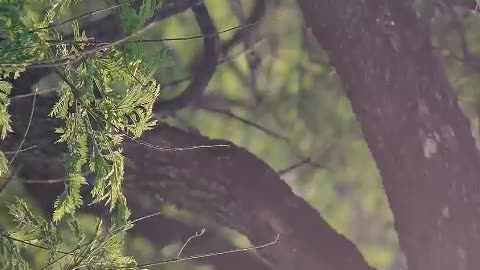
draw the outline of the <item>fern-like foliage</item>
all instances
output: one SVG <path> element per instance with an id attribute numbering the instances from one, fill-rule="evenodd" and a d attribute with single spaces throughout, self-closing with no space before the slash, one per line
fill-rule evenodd
<path id="1" fill-rule="evenodd" d="M 28 68 L 45 67 L 52 68 L 62 80 L 56 94 L 58 98 L 49 115 L 61 120 L 62 124 L 56 130 L 59 136 L 58 143 L 66 144 L 65 163 L 67 174 L 64 191 L 55 204 L 53 222 L 58 223 L 67 217 L 72 217 L 83 203 L 80 191 L 87 182 L 84 175 L 89 171 L 93 173 L 94 179 L 91 193 L 95 203 L 104 202 L 112 212 L 112 224 L 105 235 L 103 226 L 99 222 L 96 237 L 86 242 L 79 233 L 79 246 L 66 254 L 59 252 L 62 238 L 51 223 L 34 216 L 23 202 L 19 201 L 10 210 L 13 217 L 17 220 L 22 232 L 50 252 L 48 269 L 60 263 L 64 269 L 75 269 L 87 265 L 95 265 L 96 269 L 106 269 L 111 266 L 132 264 L 134 260 L 121 256 L 122 236 L 129 224 L 129 213 L 126 200 L 121 189 L 124 176 L 124 161 L 121 144 L 125 137 L 136 138 L 157 123 L 152 117 L 153 104 L 159 94 L 160 87 L 153 77 L 156 65 L 145 60 L 138 44 L 123 42 L 111 44 L 98 43 L 81 32 L 77 23 L 72 20 L 73 40 L 62 40 L 62 37 L 51 23 L 79 0 L 39 0 L 37 4 L 47 6 L 38 20 L 21 16 L 26 4 L 34 0 L 0 0 L 0 74 L 4 79 L 0 81 L 0 136 L 2 140 L 11 130 L 8 109 L 11 86 L 4 78 L 15 79 Z M 157 0 L 144 0 L 138 12 L 127 1 L 105 1 L 119 7 L 114 11 L 120 17 L 125 35 L 132 37 L 142 32 L 143 28 L 153 15 L 158 4 Z M 13 240 L 10 233 L 2 232 L 0 251 L 1 260 L 0 269 L 27 269 L 27 265 L 21 258 L 25 243 Z M 0 176 L 8 172 L 8 162 L 0 151 Z M 6 264 L 14 256 L 18 264 Z M 63 257 L 72 257 L 66 265 Z"/>
<path id="2" fill-rule="evenodd" d="M 41 250 L 47 254 L 48 258 L 42 269 L 61 269 L 70 270 L 82 268 L 87 269 L 135 269 L 135 262 L 132 258 L 123 255 L 122 235 L 134 224 L 128 222 L 122 226 L 106 228 L 101 220 L 97 220 L 96 227 L 93 234 L 87 234 L 74 218 L 66 219 L 66 229 L 60 230 L 56 224 L 38 217 L 31 212 L 24 201 L 17 199 L 16 203 L 9 206 L 11 216 L 17 228 L 15 232 L 0 232 L 0 269 L 7 269 L 24 270 L 32 268 L 23 257 L 21 253 L 33 249 Z M 65 242 L 67 234 L 75 245 L 72 246 Z"/>
<path id="3" fill-rule="evenodd" d="M 11 90 L 11 86 L 8 82 L 0 80 L 0 139 L 4 139 L 6 137 L 7 133 L 11 131 L 10 118 L 7 109 L 10 101 L 9 96 Z M 6 159 L 4 154 L 0 150 L 0 178 L 8 173 L 8 163 Z"/>
<path id="4" fill-rule="evenodd" d="M 6 137 L 7 133 L 11 131 L 10 120 L 7 109 L 10 102 L 9 97 L 11 89 L 11 84 L 5 81 L 0 81 L 0 138 L 3 139 Z"/>
<path id="5" fill-rule="evenodd" d="M 111 5 L 121 5 L 121 8 L 116 11 L 121 20 L 125 35 L 130 35 L 134 33 L 143 27 L 146 22 L 154 15 L 154 12 L 158 4 L 158 0 L 144 0 L 141 5 L 138 12 L 130 5 L 122 5 L 125 1 L 117 0 L 106 0 Z"/>
<path id="6" fill-rule="evenodd" d="M 61 119 L 64 124 L 56 130 L 60 136 L 59 142 L 67 144 L 67 150 L 65 163 L 68 174 L 65 190 L 55 204 L 54 220 L 59 221 L 65 215 L 72 214 L 82 203 L 80 188 L 87 183 L 83 175 L 87 166 L 95 175 L 95 182 L 92 191 L 95 202 L 104 201 L 113 209 L 119 202 L 123 201 L 121 189 L 124 167 L 121 143 L 125 136 L 137 137 L 155 125 L 152 115 L 153 104 L 159 93 L 159 86 L 152 76 L 154 70 L 143 64 L 141 52 L 137 50 L 132 50 L 130 46 L 106 46 L 97 50 L 87 46 L 89 39 L 79 31 L 78 23 L 72 22 L 73 41 L 52 43 L 51 40 L 58 40 L 62 37 L 47 25 L 64 10 L 77 1 L 67 0 L 53 2 L 42 21 L 25 23 L 16 18 L 21 8 L 20 0 L 1 0 L 8 1 L 7 9 L 1 15 L 6 34 L 0 48 L 0 54 L 5 51 L 6 58 L 2 57 L 2 69 L 4 73 L 16 72 L 32 65 L 52 65 L 63 80 L 58 91 L 58 101 L 52 109 L 51 116 Z M 126 34 L 132 34 L 141 30 L 145 22 L 153 15 L 157 2 L 152 0 L 145 0 L 138 13 L 129 5 L 123 3 L 119 12 Z M 3 135 L 8 128 L 8 115 L 0 110 L 0 130 Z M 28 44 L 33 48 L 39 48 L 28 53 L 18 53 L 18 47 Z M 3 91 L 7 93 L 8 87 L 1 85 Z M 23 44 L 18 44 L 17 39 L 21 40 Z"/>
<path id="7" fill-rule="evenodd" d="M 108 48 L 107 50 L 99 51 L 84 57 L 77 68 L 60 71 L 64 81 L 59 91 L 59 101 L 52 110 L 52 115 L 65 121 L 65 126 L 56 130 L 60 135 L 60 141 L 68 144 L 67 163 L 67 168 L 72 177 L 67 183 L 67 189 L 57 202 L 54 219 L 59 220 L 66 214 L 70 214 L 81 202 L 78 197 L 73 199 L 70 194 L 78 194 L 81 187 L 85 180 L 81 175 L 83 166 L 87 164 L 91 171 L 95 173 L 95 182 L 92 193 L 96 201 L 105 200 L 112 210 L 122 197 L 121 188 L 124 168 L 122 152 L 120 145 L 125 135 L 129 136 L 138 137 L 145 131 L 153 127 L 156 123 L 151 117 L 153 104 L 159 93 L 159 86 L 152 77 L 154 70 L 149 70 L 142 65 L 142 61 L 137 57 L 132 60 L 128 53 L 120 51 L 115 48 Z M 74 37 L 76 41 L 84 41 L 85 37 L 78 32 L 78 27 L 74 26 Z M 76 54 L 81 54 L 82 47 L 73 48 Z M 89 144 L 91 150 L 89 155 Z"/>

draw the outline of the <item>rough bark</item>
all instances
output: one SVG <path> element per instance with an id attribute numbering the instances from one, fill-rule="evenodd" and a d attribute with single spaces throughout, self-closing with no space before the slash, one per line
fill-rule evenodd
<path id="1" fill-rule="evenodd" d="M 480 221 L 479 217 L 480 183 L 480 165 L 478 153 L 466 118 L 461 112 L 443 69 L 432 52 L 427 25 L 418 19 L 411 7 L 412 1 L 339 0 L 331 1 L 298 0 L 307 23 L 319 42 L 327 52 L 351 103 L 382 177 L 388 200 L 393 212 L 401 248 L 405 252 L 410 270 L 441 269 L 475 270 L 480 266 Z"/>

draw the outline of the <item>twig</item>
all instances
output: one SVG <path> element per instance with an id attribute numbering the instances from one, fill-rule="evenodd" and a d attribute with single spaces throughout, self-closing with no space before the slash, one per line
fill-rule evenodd
<path id="1" fill-rule="evenodd" d="M 311 162 L 311 158 L 309 157 L 306 158 L 289 166 L 288 167 L 277 172 L 279 175 L 283 175 L 302 166 Z"/>
<path id="2" fill-rule="evenodd" d="M 147 267 L 162 265 L 171 263 L 175 263 L 179 262 L 205 258 L 235 253 L 243 252 L 251 250 L 257 250 L 265 248 L 273 245 L 277 243 L 279 239 L 280 235 L 278 233 L 276 237 L 273 241 L 260 245 L 237 249 L 230 250 L 218 252 L 207 253 L 205 254 L 195 255 L 184 257 L 171 259 L 163 261 L 143 264 L 139 265 L 135 268 L 129 267 L 124 267 L 119 269 L 141 269 Z"/>
<path id="3" fill-rule="evenodd" d="M 20 150 L 15 151 L 5 151 L 4 154 L 9 155 L 11 155 L 17 153 L 17 151 L 19 152 L 19 153 L 28 151 L 37 147 L 37 145 L 33 145 L 31 146 Z"/>
<path id="4" fill-rule="evenodd" d="M 234 30 L 251 27 L 256 24 L 244 24 L 236 26 L 214 33 L 203 35 L 198 35 L 183 37 L 166 38 L 154 39 L 150 39 L 128 40 L 121 44 L 132 44 L 151 43 L 160 42 L 179 41 L 183 41 L 192 40 L 214 36 L 226 33 Z M 108 42 L 90 38 L 87 40 L 47 40 L 47 42 L 52 44 L 40 46 L 36 46 L 34 45 L 14 48 L 8 52 L 12 51 L 29 49 L 45 47 L 51 47 L 59 45 L 72 44 L 76 44 L 97 45 L 97 48 L 102 46 L 106 46 L 112 43 Z M 62 64 L 63 64 L 62 60 L 67 60 L 67 57 L 52 59 L 47 59 L 39 61 L 33 62 L 26 62 L 32 64 L 42 64 L 46 65 L 49 62 L 53 62 L 50 64 L 54 64 L 56 60 L 57 61 Z M 1 63 L 6 66 L 13 65 L 24 64 L 25 62 L 20 63 Z M 106 50 L 104 48 L 98 50 Z M 68 60 L 75 60 L 69 58 Z"/>
<path id="5" fill-rule="evenodd" d="M 134 224 L 146 219 L 154 217 L 162 214 L 162 212 L 160 211 L 158 212 L 157 212 L 144 216 L 141 217 L 133 220 L 129 223 Z"/>
<path id="6" fill-rule="evenodd" d="M 46 247 L 39 245 L 26 241 L 4 234 L 1 234 L 0 237 L 3 237 L 11 240 L 17 242 L 27 245 L 37 248 L 42 249 L 48 251 L 50 251 L 50 249 Z M 57 252 L 58 252 L 65 255 L 69 255 L 70 253 L 61 250 L 57 250 Z"/>
<path id="7" fill-rule="evenodd" d="M 33 95 L 32 108 L 30 114 L 29 119 L 26 130 L 22 139 L 17 149 L 9 163 L 9 167 L 11 166 L 21 149 L 25 141 L 29 131 L 32 121 L 35 109 L 36 100 L 37 96 L 38 87 L 36 87 L 34 97 Z"/>
<path id="8" fill-rule="evenodd" d="M 16 238 L 11 236 L 7 234 L 0 234 L 0 237 L 3 237 L 11 240 L 17 242 L 33 247 L 41 249 L 48 251 L 52 251 L 49 248 L 44 246 L 32 243 L 31 242 Z M 117 230 L 120 230 L 124 228 L 128 225 L 134 224 L 148 218 L 154 217 L 158 215 L 162 214 L 162 212 L 155 212 L 157 213 L 150 214 L 133 220 L 127 224 L 119 227 Z M 80 245 L 74 249 L 70 251 L 57 250 L 55 251 L 64 255 L 60 257 L 54 261 L 54 263 L 60 260 L 66 256 L 69 255 L 73 256 L 75 251 L 85 246 L 87 243 Z M 108 232 L 100 236 L 99 238 L 105 236 Z M 114 230 L 113 231 L 109 233 L 115 233 L 118 231 Z M 47 266 L 51 265 L 50 263 L 45 266 Z"/>
<path id="9" fill-rule="evenodd" d="M 23 183 L 36 184 L 50 184 L 61 183 L 66 182 L 71 180 L 68 178 L 45 179 L 24 179 L 12 176 L 10 177 L 0 177 L 0 180 L 6 180 L 11 181 L 9 180 L 18 181 Z M 90 171 L 83 174 L 81 174 L 81 176 L 86 177 L 92 174 L 93 172 Z"/>
<path id="10" fill-rule="evenodd" d="M 146 142 L 139 139 L 137 139 L 126 134 L 122 135 L 126 137 L 134 142 L 135 142 L 141 145 L 158 150 L 168 152 L 176 152 L 194 150 L 205 148 L 231 147 L 227 144 L 202 145 L 198 145 L 182 147 L 163 147 Z"/>
<path id="11" fill-rule="evenodd" d="M 52 92 L 59 89 L 57 86 L 56 88 L 52 88 L 44 90 L 39 91 L 36 93 L 30 93 L 26 94 L 16 95 L 10 97 L 11 100 L 24 98 L 29 97 L 35 95 L 40 95 L 46 93 Z"/>
<path id="12" fill-rule="evenodd" d="M 50 184 L 61 183 L 71 181 L 67 178 L 59 178 L 57 179 L 44 179 L 46 180 L 38 179 L 19 179 L 17 180 L 23 183 L 34 184 Z"/>
<path id="13" fill-rule="evenodd" d="M 183 251 L 190 241 L 198 237 L 202 236 L 205 232 L 206 231 L 205 228 L 203 228 L 199 231 L 201 232 L 195 232 L 195 234 L 190 236 L 180 249 L 178 253 L 176 258 L 179 259 Z"/>
<path id="14" fill-rule="evenodd" d="M 48 59 L 43 61 L 31 62 L 26 62 L 28 65 L 24 63 L 4 63 L 0 66 L 9 67 L 22 66 L 28 69 L 37 68 L 55 67 L 59 67 L 67 65 L 74 65 L 79 62 L 86 57 L 95 53 L 101 51 L 107 50 L 113 47 L 121 45 L 126 42 L 131 40 L 147 31 L 151 27 L 146 25 L 146 27 L 126 37 L 120 39 L 114 42 L 95 47 L 84 51 L 77 55 L 71 55 L 57 59 Z"/>
<path id="15" fill-rule="evenodd" d="M 83 13 L 79 15 L 66 20 L 56 24 L 52 24 L 48 26 L 44 27 L 37 28 L 32 30 L 32 32 L 40 30 L 43 30 L 61 26 L 73 21 L 76 20 L 86 17 L 94 15 L 98 13 L 100 13 L 115 9 L 130 3 L 130 1 L 126 1 L 126 2 L 118 4 L 113 6 L 95 10 Z"/>
<path id="16" fill-rule="evenodd" d="M 231 118 L 239 121 L 245 124 L 253 127 L 259 130 L 272 137 L 286 141 L 289 141 L 289 138 L 266 128 L 254 122 L 244 118 L 235 114 L 230 111 L 226 110 L 201 106 L 200 108 L 204 110 L 227 116 Z"/>
<path id="17" fill-rule="evenodd" d="M 197 35 L 186 37 L 171 38 L 151 39 L 144 39 L 126 42 L 129 43 L 149 43 L 154 42 L 175 41 L 183 41 L 197 39 L 208 37 L 213 37 L 230 31 L 251 27 L 255 25 L 255 23 L 251 23 L 249 24 L 245 24 L 229 28 L 224 30 L 209 34 L 201 35 Z"/>

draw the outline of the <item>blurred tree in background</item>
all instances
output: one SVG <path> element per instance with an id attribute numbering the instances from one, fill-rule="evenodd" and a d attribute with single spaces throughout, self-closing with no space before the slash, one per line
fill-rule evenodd
<path id="1" fill-rule="evenodd" d="M 156 1 L 151 18 L 142 23 L 125 20 L 122 1 L 103 1 L 83 0 L 73 4 L 52 21 L 65 40 L 72 39 L 75 28 L 71 23 L 59 24 L 76 17 L 80 34 L 97 47 L 113 44 L 133 34 L 135 27 L 146 30 L 113 47 L 129 55 L 142 54 L 142 65 L 156 68 L 152 76 L 161 87 L 159 98 L 151 108 L 160 124 L 139 138 L 125 137 L 122 148 L 125 158 L 125 182 L 122 189 L 134 219 L 161 211 L 163 214 L 136 222 L 125 239 L 125 249 L 140 265 L 185 256 L 205 254 L 270 243 L 279 235 L 279 241 L 266 248 L 153 266 L 152 269 L 407 269 L 452 269 L 478 269 L 480 244 L 478 210 L 480 194 L 480 168 L 474 140 L 479 140 L 480 95 L 478 89 L 480 66 L 480 45 L 478 3 L 474 0 L 360 1 L 256 0 L 170 0 Z M 12 84 L 10 111 L 13 130 L 1 144 L 8 160 L 15 153 L 8 180 L 2 182 L 0 226 L 6 230 L 12 228 L 12 221 L 5 206 L 17 197 L 23 198 L 34 212 L 51 219 L 54 202 L 64 189 L 64 179 L 63 150 L 53 129 L 60 124 L 48 117 L 62 78 L 51 63 L 34 68 L 36 58 Z M 88 236 L 94 235 L 95 216 L 108 220 L 109 208 L 95 203 L 90 190 L 98 178 L 88 174 L 82 191 L 84 203 L 76 217 Z M 20 14 L 26 21 L 40 21 L 46 7 L 56 1 L 23 1 Z M 43 250 L 29 248 L 28 259 L 35 269 L 40 269 L 45 262 Z M 128 1 L 140 15 L 144 1 Z M 0 0 L 0 11 L 19 1 Z M 0 55 L 0 64 L 10 63 L 6 55 Z M 36 102 L 35 113 L 30 121 L 32 102 Z M 9 46 L 0 33 L 0 46 Z M 21 142 L 24 151 L 16 151 Z M 126 71 L 119 76 L 130 77 Z"/>

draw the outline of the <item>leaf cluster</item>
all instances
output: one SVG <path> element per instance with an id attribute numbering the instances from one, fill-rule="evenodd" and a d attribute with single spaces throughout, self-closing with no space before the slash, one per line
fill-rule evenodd
<path id="1" fill-rule="evenodd" d="M 65 221 L 65 230 L 61 231 L 57 225 L 33 214 L 24 201 L 17 199 L 16 203 L 9 206 L 10 213 L 17 229 L 13 232 L 1 232 L 0 243 L 0 269 L 24 270 L 31 269 L 31 265 L 25 260 L 23 254 L 32 249 L 43 250 L 47 255 L 47 260 L 41 269 L 61 269 L 70 270 L 82 268 L 89 269 L 106 269 L 135 268 L 135 262 L 132 258 L 123 255 L 123 234 L 133 225 L 129 222 L 122 226 L 106 228 L 101 220 L 97 220 L 93 234 L 86 233 L 81 227 L 75 218 L 71 217 Z M 69 242 L 74 243 L 73 247 L 66 242 L 67 238 L 72 238 Z"/>
<path id="2" fill-rule="evenodd" d="M 64 40 L 52 22 L 75 4 L 78 0 L 46 0 L 41 2 L 47 6 L 39 20 L 18 17 L 24 10 L 26 1 L 16 0 L 0 0 L 0 74 L 4 77 L 0 81 L 0 136 L 3 140 L 11 130 L 8 109 L 10 93 L 12 86 L 7 80 L 15 79 L 28 68 L 46 67 L 53 69 L 61 80 L 56 94 L 57 100 L 51 110 L 50 116 L 61 120 L 62 125 L 55 129 L 59 136 L 58 143 L 66 144 L 65 163 L 67 174 L 64 191 L 55 204 L 52 224 L 32 214 L 24 202 L 20 201 L 10 208 L 11 215 L 18 223 L 19 232 L 3 232 L 0 245 L 0 269 L 29 269 L 23 255 L 25 245 L 41 246 L 50 253 L 46 269 L 53 269 L 54 265 L 62 265 L 62 269 L 75 269 L 81 266 L 94 265 L 93 269 L 104 269 L 116 265 L 130 265 L 134 261 L 121 255 L 122 235 L 129 225 L 129 213 L 126 200 L 121 189 L 124 173 L 124 159 L 121 144 L 125 138 L 138 138 L 145 131 L 157 125 L 152 116 L 153 104 L 161 91 L 153 75 L 157 66 L 145 60 L 138 44 L 104 44 L 84 35 L 75 19 L 71 21 L 73 36 L 71 40 Z M 74 216 L 75 210 L 84 204 L 80 192 L 83 186 L 89 184 L 85 176 L 88 172 L 93 174 L 91 193 L 95 203 L 104 202 L 112 212 L 112 226 L 105 235 L 102 223 L 98 223 L 95 236 L 88 238 L 79 232 Z M 154 0 L 144 0 L 138 11 L 128 2 L 109 1 L 119 7 L 115 11 L 120 18 L 126 35 L 135 35 L 141 32 L 145 24 L 153 15 L 158 3 Z M 78 239 L 79 246 L 66 253 L 61 250 L 63 239 L 54 225 L 67 218 L 68 224 Z M 10 163 L 0 151 L 0 175 L 7 175 Z M 28 237 L 29 241 L 17 241 L 11 236 L 16 233 Z"/>

